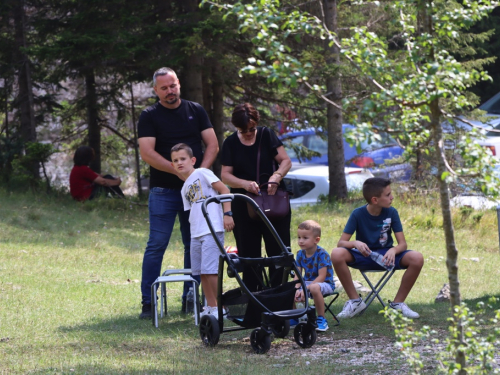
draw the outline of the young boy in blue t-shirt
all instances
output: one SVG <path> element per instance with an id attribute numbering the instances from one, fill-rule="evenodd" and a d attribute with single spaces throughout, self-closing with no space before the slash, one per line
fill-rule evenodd
<path id="1" fill-rule="evenodd" d="M 355 209 L 351 214 L 336 248 L 332 250 L 331 257 L 334 269 L 350 300 L 346 302 L 342 311 L 337 316 L 341 318 L 351 318 L 362 312 L 367 307 L 360 296 L 359 297 L 353 284 L 349 266 L 364 270 L 385 270 L 369 257 L 370 253 L 375 251 L 381 254 L 386 265 L 393 266 L 397 269 L 406 269 L 402 279 L 400 287 L 390 307 L 401 311 L 403 316 L 414 319 L 419 318 L 419 314 L 411 310 L 404 302 L 417 279 L 424 263 L 422 254 L 415 251 L 408 250 L 402 226 L 397 210 L 391 206 L 393 198 L 389 179 L 381 178 L 368 178 L 363 185 L 363 195 L 368 204 Z M 397 245 L 393 244 L 392 232 L 396 238 Z M 350 241 L 355 231 L 357 240 Z"/>
<path id="2" fill-rule="evenodd" d="M 317 331 L 325 331 L 329 328 L 325 316 L 324 295 L 333 293 L 335 286 L 333 278 L 333 270 L 331 261 L 328 253 L 318 245 L 321 235 L 321 226 L 316 222 L 312 220 L 308 220 L 301 223 L 298 227 L 298 242 L 300 249 L 297 254 L 296 263 L 299 272 L 305 271 L 303 276 L 308 292 L 309 298 L 313 298 L 317 313 Z M 300 284 L 297 284 L 296 289 L 295 302 L 301 302 L 305 301 L 305 295 Z M 298 324 L 297 319 L 290 319 L 290 326 Z M 298 280 L 298 276 L 295 276 L 295 280 Z"/>

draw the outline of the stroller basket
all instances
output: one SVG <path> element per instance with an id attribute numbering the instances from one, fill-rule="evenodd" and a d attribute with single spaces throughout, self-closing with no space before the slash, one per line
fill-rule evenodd
<path id="1" fill-rule="evenodd" d="M 241 326 L 247 328 L 257 327 L 261 325 L 261 314 L 267 311 L 239 288 L 228 291 L 222 295 L 223 304 L 229 308 L 229 312 L 228 319 Z M 252 293 L 252 295 L 270 311 L 278 313 L 283 310 L 289 310 L 293 309 L 293 303 L 296 290 L 295 289 L 296 282 L 289 282 L 279 286 Z"/>

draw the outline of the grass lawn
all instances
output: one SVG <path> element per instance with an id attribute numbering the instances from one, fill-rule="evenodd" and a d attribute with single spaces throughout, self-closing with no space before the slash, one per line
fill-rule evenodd
<path id="1" fill-rule="evenodd" d="M 202 345 L 194 319 L 180 313 L 181 283 L 168 284 L 169 315 L 161 320 L 158 330 L 148 321 L 139 320 L 140 306 L 140 285 L 142 258 L 148 234 L 148 208 L 117 200 L 78 203 L 65 196 L 50 197 L 27 194 L 19 195 L 0 190 L 0 374 L 297 374 L 307 372 L 319 374 L 342 373 L 390 373 L 404 367 L 404 361 L 392 346 L 394 335 L 389 323 L 379 314 L 380 304 L 374 302 L 367 312 L 354 319 L 342 321 L 341 325 L 318 335 L 316 346 L 306 350 L 298 348 L 293 339 L 293 330 L 288 338 L 274 340 L 270 351 L 264 355 L 253 354 L 248 338 L 250 331 L 223 333 L 216 348 L 207 348 Z M 450 307 L 447 303 L 434 303 L 434 298 L 447 280 L 445 247 L 438 200 L 434 197 L 399 194 L 393 203 L 400 213 L 409 247 L 422 252 L 426 261 L 423 271 L 407 301 L 421 316 L 414 326 L 428 325 L 446 335 Z M 472 305 L 491 296 L 500 296 L 500 256 L 496 211 L 474 211 L 455 209 L 454 214 L 456 241 L 459 251 L 459 268 L 462 297 Z M 294 211 L 292 219 L 292 239 L 296 236 L 295 228 L 302 220 L 315 219 L 323 226 L 321 245 L 329 251 L 335 246 L 351 210 L 363 203 L 360 199 L 348 203 L 307 207 Z M 163 268 L 182 268 L 182 244 L 177 226 L 164 259 Z M 359 361 L 364 352 L 383 344 L 390 349 L 382 362 Z M 403 272 L 398 271 L 383 291 L 384 299 L 393 299 Z M 333 307 L 338 313 L 345 301 L 344 294 Z M 346 348 L 348 341 L 365 349 L 357 351 Z M 226 244 L 235 245 L 230 233 L 226 238 Z M 362 281 L 361 275 L 355 271 L 352 278 Z M 295 241 L 291 247 L 295 253 L 299 248 Z"/>

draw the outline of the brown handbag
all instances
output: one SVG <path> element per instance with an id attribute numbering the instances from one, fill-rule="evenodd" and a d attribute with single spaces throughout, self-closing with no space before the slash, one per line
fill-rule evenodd
<path id="1" fill-rule="evenodd" d="M 284 217 L 288 215 L 290 211 L 290 196 L 288 191 L 280 188 L 278 183 L 274 182 L 269 182 L 261 184 L 259 183 L 260 176 L 259 172 L 260 160 L 261 142 L 266 128 L 264 128 L 261 134 L 257 156 L 257 182 L 259 185 L 260 194 L 256 195 L 246 191 L 247 196 L 254 200 L 269 220 L 273 221 Z M 247 207 L 250 218 L 256 220 L 260 219 L 257 213 L 251 205 L 247 203 Z M 278 187 L 274 195 L 268 195 L 267 188 L 270 184 L 278 185 Z M 274 170 L 274 162 L 273 164 L 273 172 Z"/>

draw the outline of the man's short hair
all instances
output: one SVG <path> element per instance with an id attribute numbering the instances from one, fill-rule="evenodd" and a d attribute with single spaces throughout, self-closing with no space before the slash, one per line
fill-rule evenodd
<path id="1" fill-rule="evenodd" d="M 173 152 L 177 152 L 181 150 L 185 150 L 191 159 L 194 155 L 193 152 L 191 148 L 191 147 L 184 143 L 178 143 L 171 148 L 171 155 Z"/>
<path id="2" fill-rule="evenodd" d="M 317 237 L 321 237 L 321 228 L 320 224 L 313 220 L 306 220 L 298 225 L 298 229 L 305 230 L 311 230 L 314 236 Z"/>
<path id="3" fill-rule="evenodd" d="M 380 197 L 384 189 L 391 184 L 391 180 L 386 178 L 375 177 L 366 179 L 364 182 L 363 185 L 363 195 L 366 201 L 370 204 L 373 197 Z"/>
<path id="4" fill-rule="evenodd" d="M 166 67 L 162 67 L 154 72 L 153 79 L 153 86 L 156 86 L 157 82 L 156 78 L 159 76 L 164 76 L 170 74 L 177 76 L 174 70 L 170 68 Z"/>

